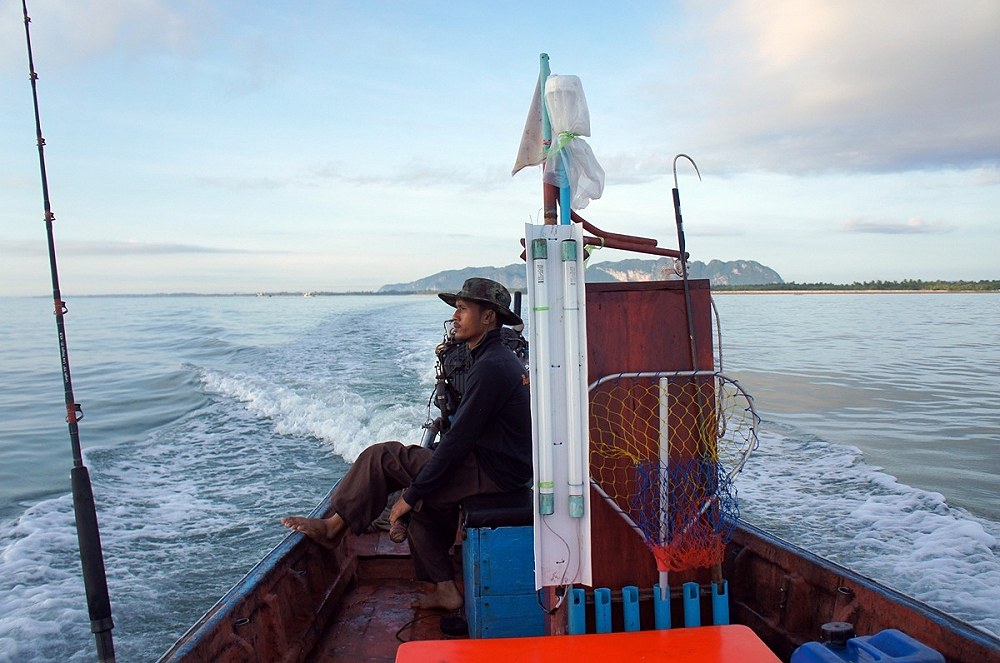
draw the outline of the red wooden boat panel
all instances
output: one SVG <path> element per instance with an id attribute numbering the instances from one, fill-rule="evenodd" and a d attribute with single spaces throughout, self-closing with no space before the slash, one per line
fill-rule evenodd
<path id="1" fill-rule="evenodd" d="M 587 284 L 588 381 L 592 382 L 603 376 L 619 372 L 692 370 L 683 287 L 680 281 Z M 713 350 L 711 326 L 711 294 L 707 279 L 689 281 L 698 354 L 698 369 L 713 370 Z"/>
<path id="2" fill-rule="evenodd" d="M 679 281 L 587 284 L 588 381 L 592 382 L 609 375 L 625 372 L 662 371 L 667 372 L 692 370 L 683 284 Z M 629 584 L 648 589 L 659 580 L 655 561 L 642 539 L 592 490 L 591 497 L 591 516 L 593 575 L 594 586 L 618 588 Z M 708 280 L 690 280 L 689 285 L 697 349 L 698 369 L 710 371 L 714 368 L 711 322 L 711 295 Z M 671 585 L 677 586 L 686 581 L 709 582 L 710 573 L 693 571 L 671 574 Z M 651 448 L 648 455 L 654 459 L 659 451 Z M 649 443 L 655 445 L 655 437 Z"/>

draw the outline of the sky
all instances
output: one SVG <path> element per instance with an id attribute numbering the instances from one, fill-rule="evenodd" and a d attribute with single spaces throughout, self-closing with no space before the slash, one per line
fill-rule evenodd
<path id="1" fill-rule="evenodd" d="M 656 238 L 667 249 L 678 246 L 671 196 L 675 154 L 687 154 L 698 164 L 701 180 L 684 160 L 677 167 L 687 249 L 692 260 L 755 260 L 798 283 L 917 279 L 1000 280 L 1000 4 L 995 0 L 722 0 L 711 2 L 284 2 L 180 0 L 28 0 L 61 294 L 248 293 L 263 291 L 367 291 L 452 269 L 517 263 L 525 223 L 541 223 L 541 172 L 536 166 L 510 176 L 538 73 L 539 53 L 549 53 L 552 72 L 581 77 L 592 124 L 588 143 L 606 174 L 604 193 L 579 213 L 604 230 Z M 0 0 L 0 296 L 47 295 L 52 290 L 21 0 Z M 593 261 L 643 257 L 604 248 Z"/>

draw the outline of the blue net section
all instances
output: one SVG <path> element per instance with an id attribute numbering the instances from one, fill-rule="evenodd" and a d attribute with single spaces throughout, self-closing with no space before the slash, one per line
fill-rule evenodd
<path id="1" fill-rule="evenodd" d="M 675 462 L 670 468 L 660 462 L 644 462 L 636 467 L 636 492 L 629 502 L 629 514 L 643 534 L 657 561 L 658 570 L 677 571 L 695 567 L 705 567 L 721 562 L 724 546 L 731 538 L 739 518 L 739 510 L 735 485 L 718 463 L 711 460 L 693 458 Z"/>

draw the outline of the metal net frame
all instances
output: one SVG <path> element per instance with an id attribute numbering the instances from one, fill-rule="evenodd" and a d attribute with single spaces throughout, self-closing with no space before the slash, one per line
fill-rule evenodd
<path id="1" fill-rule="evenodd" d="M 733 379 L 714 371 L 620 373 L 604 377 L 590 385 L 589 394 L 591 483 L 600 495 L 638 532 L 655 557 L 660 572 L 709 567 L 721 563 L 725 545 L 730 539 L 740 516 L 734 479 L 758 445 L 759 420 L 750 395 Z"/>

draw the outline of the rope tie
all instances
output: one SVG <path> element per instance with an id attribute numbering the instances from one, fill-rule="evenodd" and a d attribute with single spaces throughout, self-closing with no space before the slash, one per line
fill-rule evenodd
<path id="1" fill-rule="evenodd" d="M 555 156 L 574 139 L 579 137 L 581 135 L 568 131 L 558 133 L 558 139 L 555 144 L 545 151 L 545 158 L 549 159 Z"/>

